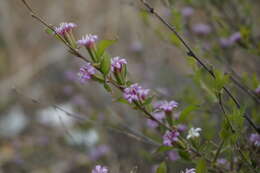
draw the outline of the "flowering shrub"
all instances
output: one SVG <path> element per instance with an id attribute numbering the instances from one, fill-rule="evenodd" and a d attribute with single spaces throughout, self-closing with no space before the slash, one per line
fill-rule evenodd
<path id="1" fill-rule="evenodd" d="M 73 55 L 80 58 L 84 61 L 85 65 L 80 68 L 78 74 L 80 82 L 84 84 L 87 81 L 95 81 L 101 84 L 112 96 L 114 90 L 121 91 L 121 96 L 117 101 L 128 105 L 133 108 L 142 112 L 150 127 L 154 128 L 158 131 L 159 139 L 159 145 L 154 153 L 164 154 L 168 153 L 174 160 L 181 159 L 186 162 L 194 168 L 187 168 L 181 173 L 228 172 L 257 172 L 259 165 L 258 155 L 260 143 L 259 134 L 259 130 L 244 108 L 236 99 L 227 86 L 231 77 L 215 69 L 208 66 L 184 40 L 173 27 L 162 18 L 151 5 L 146 2 L 141 0 L 150 13 L 155 15 L 162 22 L 166 25 L 175 36 L 174 38 L 187 49 L 187 55 L 193 58 L 192 66 L 194 69 L 194 80 L 203 89 L 218 103 L 221 110 L 220 112 L 224 117 L 221 123 L 221 128 L 214 134 L 218 140 L 206 136 L 207 128 L 194 128 L 193 122 L 189 121 L 189 117 L 197 108 L 197 104 L 191 104 L 180 111 L 180 115 L 175 117 L 176 111 L 180 105 L 175 100 L 169 101 L 157 99 L 157 95 L 150 89 L 143 88 L 141 85 L 130 80 L 128 75 L 127 60 L 118 56 L 111 58 L 107 51 L 108 47 L 115 43 L 115 40 L 99 40 L 97 35 L 88 34 L 81 39 L 76 41 L 73 31 L 77 25 L 72 23 L 62 23 L 57 27 L 53 27 L 40 20 L 47 28 L 48 33 L 53 34 L 67 46 Z M 226 48 L 230 48 L 235 44 L 240 43 L 243 37 L 240 32 L 235 32 L 229 36 L 221 38 L 219 41 L 222 47 Z M 209 24 L 199 23 L 193 26 L 191 30 L 196 35 L 207 38 L 214 31 Z M 158 173 L 167 173 L 167 159 L 162 159 L 160 164 L 156 171 Z M 193 8 L 189 6 L 181 11 L 186 20 L 194 14 Z M 98 165 L 92 171 L 92 173 L 108 173 L 108 168 Z M 84 48 L 88 51 L 88 56 L 84 55 L 79 52 L 79 48 Z M 248 137 L 248 126 L 252 128 L 255 132 Z M 224 100 L 223 92 L 227 94 L 228 99 Z M 194 61 L 203 67 L 199 69 Z M 233 166 L 221 166 L 228 163 Z M 205 70 L 207 75 L 201 71 Z M 191 127 L 187 132 L 187 127 Z M 243 121 L 247 120 L 248 124 Z"/>

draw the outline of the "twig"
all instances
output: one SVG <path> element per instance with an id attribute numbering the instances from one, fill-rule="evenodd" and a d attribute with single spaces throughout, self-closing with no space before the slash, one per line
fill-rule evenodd
<path id="1" fill-rule="evenodd" d="M 144 0 L 140 0 L 143 5 L 148 9 L 148 11 L 152 14 L 158 19 L 170 30 L 174 33 L 184 46 L 187 50 L 187 55 L 195 59 L 215 80 L 216 77 L 212 69 L 207 66 L 194 52 L 191 48 L 182 37 L 176 30 L 176 29 L 160 16 L 151 5 Z M 240 103 L 238 101 L 231 93 L 228 88 L 224 86 L 223 89 L 227 94 L 233 101 L 238 109 L 242 108 L 241 107 Z M 252 128 L 257 132 L 260 134 L 260 128 L 257 128 L 256 126 L 246 113 L 243 116 L 249 123 Z"/>
<path id="2" fill-rule="evenodd" d="M 71 52 L 72 53 L 77 57 L 78 57 L 88 62 L 89 62 L 89 60 L 81 54 L 80 53 L 77 49 L 73 48 L 64 38 L 59 35 L 61 34 L 56 33 L 55 29 L 54 28 L 51 24 L 46 23 L 41 17 L 40 18 L 29 5 L 26 1 L 27 0 L 21 0 L 22 2 L 30 12 L 30 15 L 46 27 L 55 33 L 55 34 L 66 46 Z"/>
<path id="3" fill-rule="evenodd" d="M 226 112 L 222 101 L 222 97 L 221 93 L 218 93 L 218 98 L 220 107 L 229 125 L 233 134 L 234 133 L 236 132 L 231 123 Z"/>
<path id="4" fill-rule="evenodd" d="M 230 75 L 230 78 L 233 83 L 239 88 L 251 97 L 252 97 L 257 104 L 260 104 L 260 100 L 252 90 L 248 87 L 239 82 L 238 79 L 237 79 Z"/>
<path id="5" fill-rule="evenodd" d="M 213 160 L 213 164 L 216 162 L 219 155 L 223 146 L 224 146 L 224 140 L 222 140 L 219 146 L 218 147 L 218 148 Z"/>
<path id="6" fill-rule="evenodd" d="M 75 113 L 70 112 L 64 109 L 56 104 L 46 104 L 41 101 L 38 100 L 25 95 L 16 88 L 14 87 L 13 89 L 14 93 L 24 98 L 29 100 L 38 105 L 46 105 L 50 106 L 55 109 L 53 110 L 58 110 L 64 113 L 69 117 L 76 119 L 80 124 L 85 121 L 95 125 L 109 129 L 125 135 L 132 138 L 142 142 L 145 143 L 158 147 L 159 145 L 157 142 L 143 135 L 121 123 L 119 125 L 123 127 L 124 129 L 123 131 L 121 128 L 117 128 L 107 124 L 100 123 L 85 117 L 78 115 Z M 127 132 L 126 130 L 127 128 Z"/>
<path id="7" fill-rule="evenodd" d="M 235 145 L 235 147 L 241 156 L 241 157 L 249 166 L 255 173 L 256 171 L 254 167 L 249 160 L 245 157 L 240 148 L 239 145 L 238 141 L 236 141 L 234 145 Z M 235 132 L 234 128 L 233 128 L 231 123 L 227 115 L 223 104 L 222 105 L 222 100 L 220 92 L 218 95 L 219 99 L 219 103 L 223 112 L 223 114 L 224 114 L 231 129 L 232 133 L 236 133 Z M 215 158 L 216 160 L 217 158 L 217 154 Z M 224 144 L 224 140 L 223 139 L 223 143 L 222 145 Z M 214 162 L 216 161 L 215 159 Z"/>

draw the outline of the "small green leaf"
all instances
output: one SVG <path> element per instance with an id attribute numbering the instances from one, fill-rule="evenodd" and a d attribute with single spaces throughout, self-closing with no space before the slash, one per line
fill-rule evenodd
<path id="1" fill-rule="evenodd" d="M 143 106 L 144 104 L 144 106 L 149 104 L 153 101 L 154 97 L 153 96 L 148 98 L 144 101 Z"/>
<path id="2" fill-rule="evenodd" d="M 97 45 L 96 57 L 99 59 L 101 59 L 101 58 L 103 55 L 105 51 L 109 46 L 113 45 L 116 41 L 117 40 L 101 40 Z"/>
<path id="3" fill-rule="evenodd" d="M 166 119 L 169 125 L 172 126 L 173 124 L 173 120 L 170 112 L 168 115 L 166 112 Z"/>
<path id="4" fill-rule="evenodd" d="M 162 162 L 158 168 L 157 167 L 156 173 L 167 173 L 167 167 L 165 163 L 166 162 Z"/>
<path id="5" fill-rule="evenodd" d="M 200 159 L 197 163 L 196 169 L 196 173 L 207 173 L 208 171 L 207 172 L 206 161 L 204 159 Z"/>
<path id="6" fill-rule="evenodd" d="M 58 34 L 54 34 L 56 33 L 52 30 L 53 29 L 47 28 L 46 27 L 45 32 L 50 35 L 55 37 L 57 40 L 62 41 L 63 41 Z"/>
<path id="7" fill-rule="evenodd" d="M 220 71 L 216 70 L 214 70 L 215 78 L 215 80 L 213 82 L 214 86 L 213 87 L 215 91 L 215 92 L 219 93 L 222 88 L 229 82 L 229 76 L 224 74 Z"/>
<path id="8" fill-rule="evenodd" d="M 116 98 L 115 102 L 119 102 L 124 104 L 128 104 L 129 106 L 129 102 L 125 99 L 121 97 L 117 99 Z"/>
<path id="9" fill-rule="evenodd" d="M 53 30 L 49 29 L 51 28 L 46 28 L 45 31 L 47 34 L 52 35 L 54 34 Z"/>
<path id="10" fill-rule="evenodd" d="M 227 121 L 228 120 L 223 120 L 222 125 L 222 127 L 220 133 L 220 137 L 223 138 L 221 139 L 225 141 L 226 140 L 232 135 L 230 129 L 229 125 Z"/>
<path id="11" fill-rule="evenodd" d="M 180 157 L 185 160 L 188 161 L 192 160 L 190 159 L 190 155 L 187 151 L 183 150 L 179 150 L 178 152 Z"/>
<path id="12" fill-rule="evenodd" d="M 111 63 L 109 55 L 105 54 L 104 54 L 101 64 L 100 69 L 104 76 L 105 76 L 109 73 L 110 69 Z"/>
<path id="13" fill-rule="evenodd" d="M 104 83 L 104 87 L 107 91 L 111 93 L 112 91 L 111 87 L 106 83 Z"/>
<path id="14" fill-rule="evenodd" d="M 97 75 L 97 74 L 93 76 L 92 79 L 98 82 L 103 83 L 104 83 L 105 80 L 104 80 L 103 76 L 99 75 Z"/>
<path id="15" fill-rule="evenodd" d="M 198 107 L 197 105 L 190 105 L 188 106 L 184 109 L 182 111 L 179 117 L 179 121 L 182 122 L 187 121 L 188 118 L 187 117 L 191 112 L 199 108 Z"/>
<path id="16" fill-rule="evenodd" d="M 172 150 L 174 147 L 170 146 L 167 146 L 164 145 L 160 146 L 158 149 L 157 147 L 156 153 L 161 153 Z"/>
<path id="17" fill-rule="evenodd" d="M 117 81 L 120 85 L 124 85 L 125 83 L 124 79 L 122 77 L 121 73 L 116 72 L 115 74 L 114 72 L 114 75 Z"/>
<path id="18" fill-rule="evenodd" d="M 123 67 L 121 72 L 123 80 L 125 81 L 127 76 L 127 67 L 124 63 L 123 66 Z"/>

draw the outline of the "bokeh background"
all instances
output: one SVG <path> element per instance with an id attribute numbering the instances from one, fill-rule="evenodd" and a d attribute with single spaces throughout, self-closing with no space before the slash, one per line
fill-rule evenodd
<path id="1" fill-rule="evenodd" d="M 112 173 L 129 172 L 137 168 L 138 172 L 152 172 L 156 166 L 163 157 L 168 157 L 173 166 L 172 171 L 177 172 L 183 168 L 182 162 L 175 162 L 177 155 L 158 156 L 152 153 L 160 141 L 160 136 L 147 125 L 147 120 L 138 112 L 121 103 L 117 103 L 114 98 L 98 83 L 92 82 L 82 85 L 77 78 L 77 72 L 83 62 L 70 54 L 63 45 L 45 32 L 43 26 L 31 17 L 26 9 L 19 0 L 0 0 L 0 173 L 47 173 L 51 172 L 60 173 L 90 172 L 94 165 L 99 164 L 108 166 Z M 127 59 L 131 79 L 156 92 L 159 98 L 177 100 L 181 105 L 176 112 L 176 117 L 185 105 L 196 102 L 208 110 L 200 110 L 193 115 L 197 118 L 193 122 L 201 126 L 199 119 L 203 118 L 208 120 L 204 126 L 213 131 L 218 125 L 218 110 L 216 101 L 213 96 L 207 93 L 207 88 L 199 88 L 192 76 L 194 72 L 190 60 L 174 35 L 155 19 L 144 12 L 142 4 L 137 0 L 48 0 L 40 1 L 28 1 L 39 15 L 49 23 L 56 25 L 62 22 L 75 22 L 78 26 L 74 33 L 78 38 L 87 33 L 97 34 L 102 39 L 118 39 L 117 43 L 108 49 L 111 56 L 120 56 Z M 203 59 L 223 71 L 235 74 L 238 80 L 247 85 L 250 92 L 253 94 L 259 83 L 260 65 L 259 55 L 260 49 L 259 38 L 260 34 L 259 25 L 259 1 L 242 1 L 239 5 L 228 0 L 220 5 L 207 1 L 182 1 L 154 0 L 150 1 L 161 15 L 176 27 L 195 50 Z M 236 32 L 240 32 L 244 39 L 249 31 L 249 42 L 243 41 L 227 48 L 220 44 L 220 38 L 231 35 Z M 254 99 L 231 83 L 231 87 L 238 96 L 241 102 L 249 107 L 256 107 Z M 192 28 L 201 23 L 205 23 L 211 28 L 209 33 L 197 33 Z M 192 5 L 194 11 L 188 20 L 182 11 L 185 7 Z M 251 12 L 246 14 L 246 4 Z M 213 132 L 208 134 L 209 138 L 215 135 Z M 145 136 L 150 136 L 152 140 Z"/>

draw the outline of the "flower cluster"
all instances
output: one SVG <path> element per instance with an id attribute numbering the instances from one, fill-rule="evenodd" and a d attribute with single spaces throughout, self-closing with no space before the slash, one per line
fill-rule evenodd
<path id="1" fill-rule="evenodd" d="M 199 132 L 203 129 L 199 128 L 191 128 L 188 133 L 187 138 L 188 139 L 198 137 L 200 136 L 200 133 Z"/>
<path id="2" fill-rule="evenodd" d="M 92 76 L 96 73 L 96 69 L 89 63 L 87 63 L 87 64 L 80 68 L 80 70 L 78 74 L 79 77 L 81 82 L 83 83 L 92 78 Z"/>
<path id="3" fill-rule="evenodd" d="M 86 46 L 84 47 L 89 48 L 93 47 L 94 43 L 98 40 L 98 36 L 96 35 L 88 34 L 84 36 L 83 35 L 82 39 L 78 40 L 77 43 L 79 46 Z"/>
<path id="4" fill-rule="evenodd" d="M 167 146 L 172 146 L 173 144 L 174 143 L 178 141 L 179 140 L 178 137 L 180 134 L 178 131 L 172 130 L 174 131 L 166 131 L 166 132 L 163 137 L 163 144 Z"/>
<path id="5" fill-rule="evenodd" d="M 146 99 L 148 95 L 150 90 L 148 89 L 144 89 L 139 85 L 136 83 L 137 84 L 133 84 L 129 87 L 124 89 L 124 98 L 130 103 L 132 103 L 134 101 L 141 101 Z"/>
<path id="6" fill-rule="evenodd" d="M 64 23 L 66 22 L 62 23 L 58 26 L 60 27 L 55 27 L 55 29 L 54 29 L 56 33 L 61 35 L 64 36 L 66 32 L 68 33 L 72 31 L 72 29 L 76 27 L 77 25 L 73 23 Z"/>
<path id="7" fill-rule="evenodd" d="M 153 113 L 153 117 L 159 121 L 160 121 L 165 118 L 165 113 L 163 112 L 155 112 L 157 113 Z M 159 124 L 155 121 L 150 119 L 147 120 L 147 124 L 150 128 L 154 128 L 158 127 Z"/>
<path id="8" fill-rule="evenodd" d="M 237 32 L 233 34 L 229 37 L 227 38 L 221 38 L 220 41 L 220 45 L 224 48 L 230 47 L 235 43 L 241 39 L 241 35 L 240 32 Z"/>
<path id="9" fill-rule="evenodd" d="M 114 72 L 118 70 L 119 71 L 121 71 L 123 67 L 124 64 L 127 64 L 127 61 L 123 58 L 119 57 L 115 57 L 111 59 L 111 70 Z"/>
<path id="10" fill-rule="evenodd" d="M 169 102 L 168 101 L 164 101 L 158 102 L 156 108 L 165 112 L 172 112 L 173 109 L 178 107 L 178 103 L 175 101 L 173 100 Z"/>
<path id="11" fill-rule="evenodd" d="M 194 13 L 194 9 L 192 7 L 186 6 L 188 7 L 184 7 L 181 11 L 182 15 L 185 17 L 189 17 Z"/>
<path id="12" fill-rule="evenodd" d="M 199 35 L 209 35 L 207 34 L 211 33 L 211 27 L 209 25 L 202 23 L 198 23 L 200 24 L 196 24 L 196 25 L 192 27 L 193 32 Z"/>
<path id="13" fill-rule="evenodd" d="M 251 134 L 249 139 L 251 143 L 253 143 L 255 146 L 260 147 L 260 135 L 256 133 L 252 133 L 254 134 Z"/>
<path id="14" fill-rule="evenodd" d="M 96 165 L 94 169 L 93 168 L 92 173 L 108 173 L 108 169 L 104 166 L 98 165 Z"/>
<path id="15" fill-rule="evenodd" d="M 256 95 L 260 96 L 260 86 L 258 86 L 255 90 Z"/>

